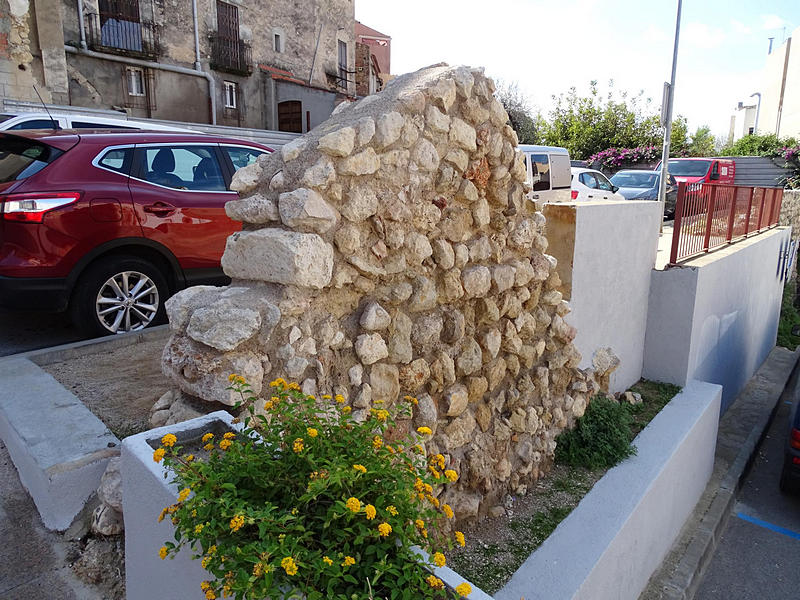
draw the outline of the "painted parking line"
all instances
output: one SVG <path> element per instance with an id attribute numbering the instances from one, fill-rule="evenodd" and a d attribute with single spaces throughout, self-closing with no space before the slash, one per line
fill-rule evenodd
<path id="1" fill-rule="evenodd" d="M 735 515 L 741 519 L 761 527 L 783 535 L 785 535 L 794 539 L 800 540 L 800 533 L 776 525 L 750 516 L 740 512 Z"/>

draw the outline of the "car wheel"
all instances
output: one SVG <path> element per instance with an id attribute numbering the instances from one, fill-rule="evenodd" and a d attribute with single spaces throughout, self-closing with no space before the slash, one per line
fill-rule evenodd
<path id="1" fill-rule="evenodd" d="M 93 336 L 103 336 L 141 330 L 151 325 L 165 321 L 164 303 L 168 296 L 168 288 L 164 277 L 158 269 L 146 260 L 133 257 L 107 257 L 90 266 L 77 282 L 71 303 L 71 310 L 74 323 L 86 333 Z"/>

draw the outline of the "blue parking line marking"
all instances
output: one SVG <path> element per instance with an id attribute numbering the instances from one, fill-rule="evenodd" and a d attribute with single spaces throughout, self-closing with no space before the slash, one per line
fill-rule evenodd
<path id="1" fill-rule="evenodd" d="M 743 513 L 737 513 L 736 516 L 743 520 L 764 528 L 787 536 L 795 539 L 800 540 L 800 533 L 798 533 L 793 531 L 747 515 Z"/>

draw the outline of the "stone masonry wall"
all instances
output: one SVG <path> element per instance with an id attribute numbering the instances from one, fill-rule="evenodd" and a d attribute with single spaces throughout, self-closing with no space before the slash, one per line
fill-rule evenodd
<path id="1" fill-rule="evenodd" d="M 435 66 L 394 79 L 383 92 L 338 109 L 328 122 L 236 174 L 233 186 L 241 196 L 225 206 L 229 217 L 244 222 L 244 230 L 230 237 L 221 264 L 233 281 L 228 288 L 193 287 L 178 294 L 166 303 L 173 334 L 163 354 L 163 370 L 186 394 L 231 406 L 236 400 L 226 388 L 231 371 L 244 375 L 256 393 L 268 393 L 268 381 L 279 377 L 300 382 L 305 393 L 346 395 L 357 418 L 365 418 L 376 399 L 392 404 L 407 393 L 420 399 L 412 420 L 399 423 L 402 431 L 425 425 L 434 430 L 425 450 L 442 453 L 462 477 L 447 496 L 460 519 L 491 513 L 507 493 L 522 493 L 551 465 L 557 434 L 583 413 L 591 395 L 607 384 L 617 359 L 607 350 L 595 356 L 594 370 L 578 370 L 580 356 L 571 342 L 577 332 L 562 319 L 570 309 L 557 290 L 560 282 L 544 236 L 545 218 L 525 196 L 525 167 L 504 107 L 493 97 L 494 85 L 478 68 Z"/>
<path id="2" fill-rule="evenodd" d="M 793 190 L 785 189 L 784 192 L 779 219 L 780 226 L 792 226 L 792 240 L 795 241 L 800 237 L 800 190 Z"/>

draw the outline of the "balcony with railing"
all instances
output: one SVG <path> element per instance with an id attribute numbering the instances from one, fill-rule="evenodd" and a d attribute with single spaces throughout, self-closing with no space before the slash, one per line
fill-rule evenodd
<path id="1" fill-rule="evenodd" d="M 121 11 L 92 13 L 86 15 L 88 44 L 91 49 L 97 51 L 124 55 L 152 60 L 156 59 L 159 53 L 155 23 L 140 20 L 137 12 L 119 10 Z M 138 12 L 138 2 L 135 7 Z"/>
<path id="2" fill-rule="evenodd" d="M 210 65 L 212 69 L 242 75 L 248 75 L 252 73 L 253 68 L 251 46 L 240 39 L 234 39 L 222 36 L 217 33 L 210 35 L 211 49 L 211 60 Z"/>

